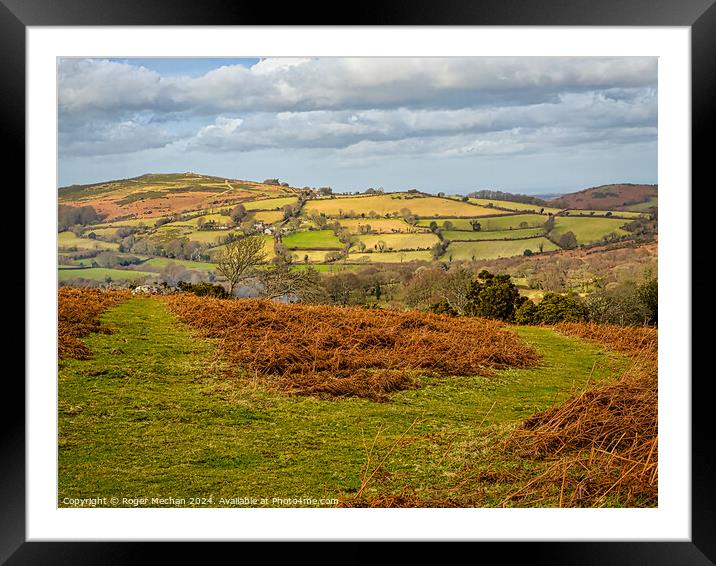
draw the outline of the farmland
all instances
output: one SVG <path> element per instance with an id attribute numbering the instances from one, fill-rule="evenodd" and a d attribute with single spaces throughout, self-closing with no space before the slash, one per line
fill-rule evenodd
<path id="1" fill-rule="evenodd" d="M 478 218 L 482 231 L 505 230 L 542 226 L 548 218 L 546 215 L 534 214 L 507 214 L 503 216 L 492 216 L 485 218 Z M 450 230 L 451 229 L 471 231 L 472 229 L 471 219 L 463 218 L 426 218 L 418 221 L 418 225 L 427 227 L 433 222 L 437 223 L 439 227 Z M 453 227 L 445 228 L 446 221 Z"/>
<path id="2" fill-rule="evenodd" d="M 439 241 L 438 237 L 431 233 L 416 233 L 414 234 L 390 234 L 362 235 L 358 238 L 358 242 L 364 244 L 366 248 L 377 249 L 383 247 L 387 250 L 412 250 L 429 249 Z"/>
<path id="3" fill-rule="evenodd" d="M 421 262 L 481 261 L 521 255 L 528 249 L 535 253 L 557 250 L 559 245 L 568 246 L 560 239 L 566 232 L 574 232 L 577 246 L 597 244 L 633 237 L 621 226 L 633 220 L 649 221 L 649 213 L 595 208 L 564 210 L 557 206 L 542 206 L 497 199 L 477 199 L 451 195 L 439 197 L 416 191 L 377 194 L 320 196 L 304 189 L 190 174 L 148 175 L 133 179 L 60 189 L 60 202 L 66 206 L 97 206 L 97 212 L 106 217 L 98 223 L 59 232 L 59 250 L 76 255 L 64 261 L 70 266 L 102 269 L 90 259 L 103 252 L 142 257 L 149 273 L 162 278 L 170 260 L 177 260 L 170 272 L 177 275 L 176 265 L 209 276 L 211 268 L 228 237 L 241 237 L 248 233 L 263 234 L 267 261 L 279 256 L 300 264 L 307 262 L 323 270 L 333 262 L 358 265 Z M 105 259 L 101 266 L 118 270 L 142 271 L 141 267 L 111 264 Z M 245 210 L 242 216 L 232 221 L 231 210 L 239 203 Z M 86 271 L 86 279 L 104 281 L 101 271 Z M 648 205 L 640 187 L 632 200 Z M 626 184 L 619 192 L 625 203 L 630 201 Z M 188 201 L 173 202 L 193 195 L 199 200 L 189 207 Z M 59 275 L 62 282 L 72 281 L 72 272 Z M 116 280 L 136 278 L 136 274 L 112 277 Z M 610 198 L 607 189 L 594 192 Z M 198 268 L 180 262 L 203 264 Z"/>
<path id="4" fill-rule="evenodd" d="M 182 296 L 131 298 L 127 295 L 84 295 L 92 290 L 63 290 L 60 297 L 62 359 L 59 370 L 58 505 L 67 497 L 142 495 L 148 497 L 211 497 L 210 507 L 240 506 L 232 497 L 243 492 L 267 499 L 266 506 L 310 506 L 314 503 L 282 503 L 282 498 L 324 498 L 327 506 L 456 507 L 547 506 L 595 504 L 597 499 L 579 499 L 578 475 L 560 493 L 560 481 L 542 486 L 536 496 L 523 489 L 564 464 L 501 450 L 504 441 L 526 443 L 543 437 L 516 435 L 534 415 L 558 406 L 572 412 L 574 395 L 587 388 L 609 388 L 629 365 L 624 334 L 595 333 L 593 328 L 520 327 L 479 319 L 453 319 L 445 316 L 278 304 L 261 301 L 228 301 Z M 628 490 L 611 490 L 601 506 L 654 505 L 649 496 L 654 467 L 646 465 L 646 475 L 635 476 Z M 628 425 L 616 422 L 610 434 L 626 434 Z"/>
<path id="5" fill-rule="evenodd" d="M 360 233 L 362 228 L 365 230 L 369 228 L 371 232 L 378 233 L 411 232 L 416 231 L 416 228 L 411 226 L 402 219 L 382 219 L 372 218 L 370 219 L 340 219 L 340 225 L 346 228 L 352 233 Z M 417 230 L 427 231 L 427 228 L 417 228 Z"/>
<path id="6" fill-rule="evenodd" d="M 622 219 L 583 217 L 563 217 L 561 216 L 556 219 L 554 229 L 552 235 L 556 238 L 571 230 L 575 235 L 578 243 L 583 244 L 595 242 L 611 234 L 624 235 L 629 234 L 620 227 L 626 222 Z"/>
<path id="7" fill-rule="evenodd" d="M 284 244 L 290 249 L 337 249 L 341 247 L 341 243 L 331 230 L 312 230 L 293 233 L 283 238 Z"/>
<path id="8" fill-rule="evenodd" d="M 509 257 L 522 255 L 526 249 L 537 252 L 541 246 L 544 251 L 551 251 L 558 250 L 559 246 L 545 238 L 544 237 L 521 240 L 458 242 L 451 243 L 447 252 L 448 256 L 452 261 L 461 260 L 466 260 L 491 259 L 503 257 Z"/>
<path id="9" fill-rule="evenodd" d="M 375 196 L 327 198 L 321 198 L 308 202 L 305 207 L 307 213 L 313 212 L 322 213 L 328 216 L 335 216 L 368 214 L 387 215 L 400 214 L 402 209 L 407 209 L 413 214 L 423 216 L 438 214 L 442 217 L 476 217 L 495 213 L 489 209 L 452 199 L 427 196 L 422 194 L 395 193 Z"/>
<path id="10" fill-rule="evenodd" d="M 520 212 L 524 211 L 548 213 L 555 214 L 559 213 L 562 209 L 553 207 L 524 203 L 491 199 L 474 198 L 470 198 L 469 202 L 480 206 L 489 207 L 511 211 L 516 211 Z"/>
<path id="11" fill-rule="evenodd" d="M 432 261 L 432 254 L 428 251 L 390 251 L 384 252 L 362 253 L 357 251 L 348 253 L 347 260 L 350 263 L 375 263 L 379 264 L 386 263 L 405 263 L 415 261 Z"/>
<path id="12" fill-rule="evenodd" d="M 442 233 L 445 238 L 451 241 L 491 240 L 512 240 L 530 238 L 544 234 L 545 230 L 540 227 L 535 228 L 518 229 L 510 230 L 484 231 L 443 231 Z"/>
<path id="13" fill-rule="evenodd" d="M 58 271 L 58 277 L 59 281 L 68 281 L 76 279 L 85 279 L 93 281 L 102 282 L 108 279 L 115 280 L 135 281 L 144 279 L 146 277 L 152 276 L 155 274 L 147 271 L 138 271 L 108 268 L 61 268 Z"/>

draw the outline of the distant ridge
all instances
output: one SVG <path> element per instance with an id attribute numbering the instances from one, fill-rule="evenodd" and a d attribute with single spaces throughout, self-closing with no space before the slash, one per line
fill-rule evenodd
<path id="1" fill-rule="evenodd" d="M 585 189 L 575 192 L 561 195 L 551 200 L 550 204 L 564 208 L 607 210 L 648 209 L 650 205 L 656 206 L 656 200 L 658 196 L 658 185 L 621 183 L 598 186 Z"/>

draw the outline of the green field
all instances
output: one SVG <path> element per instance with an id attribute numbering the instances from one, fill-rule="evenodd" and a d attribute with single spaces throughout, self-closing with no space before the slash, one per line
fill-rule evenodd
<path id="1" fill-rule="evenodd" d="M 494 259 L 502 257 L 506 257 L 521 256 L 527 248 L 536 253 L 539 251 L 539 245 L 543 244 L 543 251 L 550 251 L 559 249 L 558 246 L 546 238 L 532 238 L 524 240 L 488 241 L 468 242 L 454 242 L 449 245 L 446 252 L 440 259 L 444 261 L 449 260 L 467 260 Z"/>
<path id="2" fill-rule="evenodd" d="M 608 215 L 620 218 L 633 219 L 644 217 L 648 217 L 648 214 L 639 212 L 614 210 L 615 211 L 597 210 L 571 209 L 564 211 L 564 215 L 571 216 L 604 217 Z"/>
<path id="3" fill-rule="evenodd" d="M 599 217 L 568 217 L 558 216 L 555 221 L 555 226 L 551 233 L 552 238 L 558 238 L 564 233 L 571 231 L 575 234 L 578 244 L 586 244 L 600 241 L 606 236 L 612 233 L 619 235 L 628 235 L 628 232 L 619 227 L 629 221 L 622 219 L 615 219 Z"/>
<path id="4" fill-rule="evenodd" d="M 494 231 L 443 231 L 442 233 L 445 238 L 451 241 L 466 241 L 489 240 L 511 240 L 529 238 L 544 234 L 544 228 L 527 228 L 525 229 L 506 230 Z"/>
<path id="5" fill-rule="evenodd" d="M 216 264 L 205 262 L 168 258 L 152 258 L 143 262 L 137 266 L 140 269 L 153 271 L 156 270 L 160 270 L 171 264 L 178 265 L 190 269 L 204 271 L 216 270 Z"/>
<path id="6" fill-rule="evenodd" d="M 350 214 L 368 214 L 373 212 L 379 215 L 392 214 L 400 214 L 401 209 L 408 209 L 412 214 L 420 216 L 461 217 L 476 217 L 495 213 L 495 211 L 486 208 L 452 199 L 418 195 L 412 195 L 405 193 L 394 193 L 390 194 L 355 197 L 320 198 L 308 201 L 304 206 L 304 211 L 308 213 L 313 212 L 322 213 L 328 216 L 340 216 Z"/>
<path id="7" fill-rule="evenodd" d="M 516 211 L 531 211 L 539 213 L 541 211 L 545 214 L 550 213 L 555 214 L 561 211 L 563 209 L 532 204 L 522 203 L 500 200 L 490 199 L 470 198 L 469 202 L 482 206 L 488 207 L 491 203 L 494 208 Z"/>
<path id="8" fill-rule="evenodd" d="M 481 226 L 481 231 L 506 230 L 542 226 L 547 220 L 549 216 L 536 214 L 513 214 L 509 215 L 483 218 L 478 218 Z M 432 221 L 436 222 L 439 228 L 443 230 L 444 222 L 449 221 L 453 226 L 453 230 L 459 230 L 472 231 L 472 226 L 469 219 L 461 218 L 425 218 L 418 221 L 418 226 L 429 226 Z M 526 226 L 520 225 L 526 222 Z"/>
<path id="9" fill-rule="evenodd" d="M 255 221 L 263 222 L 266 224 L 273 224 L 284 219 L 284 215 L 282 211 L 278 210 L 279 211 L 257 211 L 253 213 L 253 217 Z"/>
<path id="10" fill-rule="evenodd" d="M 157 273 L 109 268 L 61 268 L 58 271 L 58 281 L 68 281 L 80 278 L 95 281 L 104 281 L 108 276 L 113 280 L 124 280 L 129 281 L 142 279 L 148 276 L 155 276 Z"/>
<path id="11" fill-rule="evenodd" d="M 630 205 L 623 207 L 625 210 L 634 211 L 646 211 L 651 208 L 658 207 L 658 196 L 650 197 L 648 201 L 641 203 Z"/>
<path id="12" fill-rule="evenodd" d="M 159 217 L 153 218 L 134 218 L 106 223 L 102 223 L 90 226 L 89 230 L 95 227 L 99 228 L 108 227 L 116 228 L 121 227 L 146 227 L 151 228 L 155 226 L 155 224 Z"/>
<path id="13" fill-rule="evenodd" d="M 364 242 L 366 248 L 377 250 L 380 243 L 382 242 L 387 250 L 412 250 L 429 249 L 439 241 L 438 237 L 434 234 L 430 233 L 415 233 L 411 234 L 378 234 L 362 235 L 357 238 L 357 242 Z M 358 243 L 353 246 L 353 251 L 358 251 Z"/>
<path id="14" fill-rule="evenodd" d="M 87 238 L 75 236 L 73 232 L 67 231 L 58 233 L 58 248 L 74 248 L 88 250 L 117 250 L 120 244 L 109 242 L 105 242 L 98 240 L 92 240 Z"/>
<path id="15" fill-rule="evenodd" d="M 387 219 L 367 218 L 365 219 L 340 219 L 340 225 L 355 234 L 360 232 L 360 227 L 370 227 L 371 232 L 380 233 L 408 232 L 425 231 L 425 228 L 414 228 L 402 219 Z"/>
<path id="16" fill-rule="evenodd" d="M 155 230 L 151 237 L 156 240 L 162 242 L 167 242 L 173 239 L 182 238 L 187 238 L 191 241 L 207 244 L 212 244 L 219 243 L 231 233 L 242 234 L 239 230 L 200 230 L 187 226 L 172 224 L 163 225 Z"/>
<path id="17" fill-rule="evenodd" d="M 276 198 L 257 200 L 248 201 L 240 203 L 249 211 L 260 210 L 270 211 L 268 210 L 280 210 L 283 206 L 295 204 L 298 200 L 297 197 L 283 197 L 279 198 Z"/>
<path id="18" fill-rule="evenodd" d="M 273 237 L 270 235 L 260 235 L 264 242 L 264 251 L 266 255 L 266 261 L 270 261 L 271 259 L 275 257 L 274 244 Z M 208 251 L 209 257 L 213 260 L 219 252 L 225 248 L 225 245 L 220 245 L 210 248 Z"/>
<path id="19" fill-rule="evenodd" d="M 231 217 L 216 213 L 210 214 L 199 215 L 186 220 L 182 220 L 171 223 L 174 226 L 186 226 L 197 227 L 200 221 L 200 220 L 206 223 L 212 221 L 217 225 L 229 226 L 233 224 Z"/>
<path id="20" fill-rule="evenodd" d="M 390 402 L 380 403 L 356 398 L 325 400 L 274 393 L 250 382 L 225 378 L 214 354 L 216 342 L 200 338 L 168 312 L 159 300 L 139 297 L 120 304 L 102 316 L 113 334 L 92 334 L 83 340 L 92 352 L 91 360 L 61 360 L 58 377 L 58 506 L 65 507 L 64 499 L 95 497 L 119 498 L 118 506 L 132 506 L 123 497 L 212 498 L 199 506 L 212 507 L 242 506 L 240 502 L 220 502 L 220 498 L 247 497 L 268 498 L 267 506 L 296 506 L 271 503 L 273 497 L 335 498 L 353 495 L 360 486 L 371 444 L 382 460 L 382 472 L 367 485 L 366 494 L 412 492 L 425 499 L 450 493 L 462 476 L 455 475 L 468 465 L 472 475 L 498 470 L 519 471 L 523 465 L 529 465 L 533 475 L 541 474 L 541 464 L 524 464 L 495 450 L 519 421 L 564 400 L 587 383 L 613 378 L 625 365 L 625 359 L 590 343 L 556 334 L 549 327 L 510 328 L 539 351 L 543 361 L 537 368 L 502 370 L 492 377 L 459 377 L 423 378 L 424 387 L 393 394 Z M 500 506 L 506 495 L 517 489 L 514 481 L 488 481 L 463 486 L 455 495 L 464 496 L 476 487 L 481 506 Z M 150 506 L 189 506 L 170 502 Z M 553 507 L 554 500 L 541 503 Z"/>
<path id="21" fill-rule="evenodd" d="M 302 250 L 294 250 L 290 253 L 294 263 L 299 264 L 306 262 L 306 255 L 308 258 L 308 263 L 324 263 L 327 253 L 331 253 L 326 250 Z"/>
<path id="22" fill-rule="evenodd" d="M 282 238 L 283 244 L 290 249 L 338 249 L 342 248 L 341 242 L 335 235 L 332 230 L 310 230 L 292 233 Z"/>
<path id="23" fill-rule="evenodd" d="M 413 261 L 432 261 L 432 255 L 430 251 L 390 251 L 386 252 L 360 253 L 358 252 L 348 254 L 347 261 L 355 263 L 405 263 Z"/>

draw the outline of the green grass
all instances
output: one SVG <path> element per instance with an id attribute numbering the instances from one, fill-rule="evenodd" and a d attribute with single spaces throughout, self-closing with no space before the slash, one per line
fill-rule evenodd
<path id="1" fill-rule="evenodd" d="M 377 249 L 376 246 L 381 242 L 385 245 L 385 249 L 392 250 L 428 250 L 439 241 L 438 237 L 434 234 L 430 233 L 414 233 L 410 234 L 380 234 L 362 235 L 357 238 L 357 242 L 363 242 L 368 249 Z M 357 243 L 353 246 L 353 251 L 358 251 Z"/>
<path id="2" fill-rule="evenodd" d="M 622 207 L 626 210 L 631 211 L 647 211 L 653 207 L 658 207 L 658 196 L 653 196 L 655 197 L 650 197 L 647 201 L 640 203 L 629 205 Z"/>
<path id="3" fill-rule="evenodd" d="M 67 231 L 58 233 L 58 248 L 72 248 L 92 250 L 117 250 L 120 244 L 109 242 L 105 242 L 82 237 L 78 237 L 69 231 Z"/>
<path id="4" fill-rule="evenodd" d="M 220 497 L 254 497 L 271 499 L 275 497 L 334 497 L 355 492 L 360 484 L 360 472 L 372 442 L 382 456 L 410 428 L 402 444 L 387 458 L 383 466 L 385 486 L 377 478 L 366 490 L 399 490 L 406 486 L 426 498 L 451 488 L 461 467 L 510 466 L 514 463 L 491 461 L 495 438 L 503 436 L 522 419 L 565 399 L 573 391 L 584 387 L 590 374 L 593 381 L 607 378 L 624 365 L 624 359 L 585 342 L 536 327 L 513 329 L 540 352 L 544 359 L 538 368 L 502 371 L 492 377 L 447 377 L 423 380 L 424 388 L 396 393 L 387 404 L 358 399 L 322 400 L 278 394 L 242 382 L 220 377 L 220 369 L 213 361 L 213 342 L 199 338 L 167 312 L 159 300 L 144 297 L 123 303 L 103 315 L 103 322 L 113 328 L 114 334 L 93 334 L 84 339 L 94 356 L 87 361 L 63 360 L 59 370 L 59 436 L 58 505 L 67 497 L 118 497 L 120 507 L 122 497 L 212 497 L 211 507 L 229 506 L 218 502 Z M 511 485 L 486 484 L 485 505 L 497 505 Z"/>
<path id="5" fill-rule="evenodd" d="M 470 198 L 468 202 L 487 207 L 491 204 L 495 208 L 516 211 L 529 211 L 538 212 L 543 211 L 544 214 L 549 213 L 555 214 L 563 209 L 546 206 L 508 201 L 491 199 Z"/>
<path id="6" fill-rule="evenodd" d="M 300 249 L 291 251 L 291 256 L 294 263 L 300 264 L 305 262 L 306 255 L 308 258 L 309 263 L 321 263 L 325 261 L 326 255 L 331 252 L 324 250 L 303 250 Z"/>
<path id="7" fill-rule="evenodd" d="M 451 241 L 464 241 L 487 240 L 511 240 L 527 238 L 540 235 L 545 233 L 544 228 L 536 228 L 519 229 L 511 230 L 489 231 L 486 232 L 480 231 L 442 231 L 443 237 Z"/>
<path id="8" fill-rule="evenodd" d="M 335 235 L 332 230 L 310 230 L 304 231 L 296 232 L 283 237 L 282 240 L 285 246 L 290 249 L 339 249 L 343 246 Z"/>
<path id="9" fill-rule="evenodd" d="M 531 214 L 509 214 L 504 216 L 500 216 L 483 218 L 478 218 L 481 226 L 481 231 L 495 231 L 525 228 L 542 226 L 548 219 L 547 215 Z M 460 218 L 426 218 L 419 220 L 418 225 L 423 226 L 429 226 L 432 221 L 435 221 L 442 230 L 445 221 L 451 222 L 454 230 L 460 230 L 471 231 L 472 227 L 470 223 L 470 219 Z M 526 226 L 520 225 L 526 222 Z"/>
<path id="10" fill-rule="evenodd" d="M 451 256 L 453 260 L 465 260 L 494 259 L 502 257 L 511 257 L 523 255 L 524 250 L 529 249 L 535 252 L 539 252 L 539 245 L 543 244 L 543 251 L 550 251 L 559 249 L 558 246 L 546 238 L 531 238 L 523 240 L 487 241 L 465 242 L 454 242 L 449 245 L 446 252 L 439 258 L 443 261 L 449 260 Z"/>
<path id="11" fill-rule="evenodd" d="M 390 251 L 386 252 L 376 252 L 368 253 L 352 252 L 348 254 L 346 261 L 356 263 L 404 263 L 414 261 L 432 261 L 432 253 L 429 251 Z"/>
<path id="12" fill-rule="evenodd" d="M 216 270 L 216 264 L 205 262 L 167 258 L 152 258 L 140 263 L 139 268 L 147 270 L 160 270 L 171 264 L 179 265 L 190 269 L 203 271 Z"/>
<path id="13" fill-rule="evenodd" d="M 113 280 L 125 280 L 130 281 L 142 279 L 148 276 L 153 276 L 157 274 L 144 271 L 137 271 L 109 268 L 60 268 L 58 271 L 58 281 L 69 281 L 80 278 L 95 281 L 103 281 L 109 276 Z"/>
<path id="14" fill-rule="evenodd" d="M 312 199 L 303 206 L 306 213 L 315 212 L 322 213 L 328 216 L 339 216 L 351 213 L 359 215 L 374 212 L 379 215 L 392 214 L 400 214 L 402 209 L 406 209 L 418 216 L 475 217 L 496 212 L 486 208 L 452 199 L 427 196 L 420 194 L 392 193 L 382 195 L 358 196 Z"/>
<path id="15" fill-rule="evenodd" d="M 620 218 L 633 219 L 644 217 L 649 215 L 641 212 L 615 210 L 611 211 L 605 210 L 594 210 L 570 209 L 565 211 L 569 216 L 606 217 L 607 215 Z"/>
<path id="16" fill-rule="evenodd" d="M 153 218 L 136 218 L 121 220 L 93 225 L 89 229 L 96 227 L 100 228 L 107 227 L 119 228 L 120 227 L 142 227 L 153 228 L 159 217 L 155 217 Z"/>
<path id="17" fill-rule="evenodd" d="M 555 226 L 550 235 L 552 238 L 557 239 L 566 232 L 571 231 L 575 234 L 578 244 L 586 244 L 599 241 L 604 237 L 612 233 L 619 235 L 627 235 L 630 233 L 619 227 L 630 221 L 622 219 L 615 219 L 599 217 L 574 217 L 570 216 L 566 217 L 558 216 L 555 221 Z"/>
<path id="18" fill-rule="evenodd" d="M 297 197 L 287 197 L 283 198 L 276 198 L 257 200 L 242 202 L 246 210 L 252 211 L 255 210 L 264 210 L 268 211 L 281 209 L 285 205 L 295 204 L 298 200 Z"/>
<path id="19" fill-rule="evenodd" d="M 360 233 L 360 228 L 369 226 L 372 232 L 379 233 L 389 233 L 399 232 L 403 233 L 414 232 L 417 230 L 404 221 L 406 220 L 393 218 L 389 219 L 365 218 L 361 219 L 340 219 L 339 222 L 341 226 L 347 229 L 352 233 Z M 420 231 L 425 231 L 425 228 L 419 228 Z"/>
<path id="20" fill-rule="evenodd" d="M 275 255 L 274 246 L 273 236 L 269 235 L 260 235 L 259 237 L 263 240 L 264 244 L 264 252 L 266 256 L 266 261 L 270 261 Z M 220 253 L 221 250 L 225 249 L 226 245 L 222 244 L 211 248 L 207 252 L 211 260 L 216 260 L 216 254 Z"/>

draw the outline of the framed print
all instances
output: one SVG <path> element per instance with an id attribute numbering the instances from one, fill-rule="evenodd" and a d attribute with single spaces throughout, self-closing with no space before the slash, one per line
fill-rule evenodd
<path id="1" fill-rule="evenodd" d="M 128 562 L 146 553 L 146 542 L 302 542 L 453 541 L 490 542 L 522 558 L 552 563 L 707 564 L 714 560 L 712 462 L 704 380 L 692 379 L 692 284 L 693 184 L 705 170 L 707 119 L 713 98 L 715 9 L 710 2 L 606 5 L 527 3 L 517 11 L 495 3 L 366 7 L 353 21 L 318 24 L 308 13 L 240 14 L 233 5 L 60 3 L 2 1 L 3 91 L 7 169 L 25 190 L 26 382 L 9 386 L 26 404 L 4 426 L 2 556 L 9 563 Z M 164 555 L 193 550 L 162 545 Z"/>

